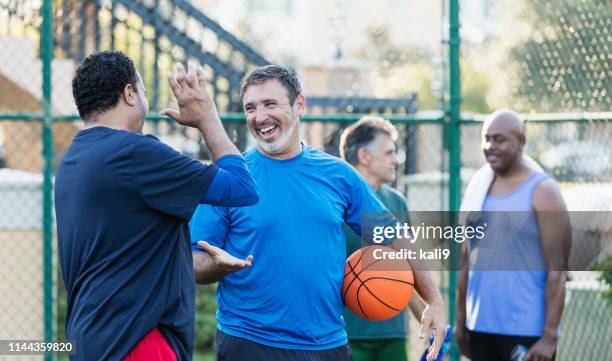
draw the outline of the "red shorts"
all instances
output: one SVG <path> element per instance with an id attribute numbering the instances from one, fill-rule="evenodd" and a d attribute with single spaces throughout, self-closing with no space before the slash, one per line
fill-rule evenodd
<path id="1" fill-rule="evenodd" d="M 176 361 L 177 359 L 175 352 L 170 346 L 156 327 L 144 337 L 130 352 L 124 359 L 124 361 Z"/>

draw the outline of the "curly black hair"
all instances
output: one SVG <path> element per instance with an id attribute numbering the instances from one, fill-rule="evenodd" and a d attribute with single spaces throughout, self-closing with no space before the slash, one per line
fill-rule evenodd
<path id="1" fill-rule="evenodd" d="M 132 60 L 124 53 L 117 51 L 105 51 L 90 55 L 79 65 L 72 83 L 72 89 L 73 95 L 80 117 L 85 121 L 89 121 L 91 117 L 101 113 L 116 106 L 124 89 L 127 84 L 132 84 L 135 90 L 138 79 L 136 69 Z"/>

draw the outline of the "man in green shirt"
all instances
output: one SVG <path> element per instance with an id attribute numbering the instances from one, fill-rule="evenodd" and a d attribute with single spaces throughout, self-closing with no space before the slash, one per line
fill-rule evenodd
<path id="1" fill-rule="evenodd" d="M 385 206 L 397 217 L 400 222 L 408 222 L 408 211 L 406 199 L 398 192 L 385 184 L 394 181 L 396 174 L 396 167 L 399 162 L 396 152 L 395 141 L 397 137 L 397 131 L 391 123 L 379 117 L 367 116 L 350 126 L 342 133 L 339 150 L 341 157 L 353 166 L 365 179 L 375 191 Z M 407 339 L 407 320 L 404 312 L 391 319 L 380 322 L 367 321 L 356 316 L 352 311 L 345 309 L 343 316 L 346 324 L 346 330 L 354 361 L 407 361 L 406 343 Z M 364 245 L 360 236 L 345 225 L 347 257 Z M 424 305 L 418 297 L 412 297 L 409 308 L 418 320 L 423 311 Z"/>

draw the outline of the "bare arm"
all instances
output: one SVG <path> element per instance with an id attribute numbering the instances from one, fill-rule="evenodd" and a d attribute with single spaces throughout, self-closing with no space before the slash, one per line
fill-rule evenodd
<path id="1" fill-rule="evenodd" d="M 226 274 L 223 274 L 215 267 L 214 262 L 211 256 L 204 252 L 195 251 L 193 254 L 193 262 L 194 272 L 196 284 L 211 284 L 216 282 Z"/>
<path id="2" fill-rule="evenodd" d="M 530 349 L 525 359 L 526 361 L 541 360 L 547 361 L 551 360 L 556 348 L 557 338 L 557 332 L 560 322 L 564 306 L 567 261 L 571 240 L 571 229 L 566 207 L 556 184 L 552 179 L 543 181 L 538 185 L 534 193 L 533 204 L 537 219 L 540 237 L 542 252 L 548 273 L 545 294 L 545 317 L 544 332 L 542 336 Z"/>
<path id="3" fill-rule="evenodd" d="M 468 262 L 469 258 L 469 254 L 467 249 L 465 249 L 463 255 L 463 259 L 458 276 L 457 299 L 457 304 L 455 322 L 455 327 L 454 336 L 461 353 L 467 357 L 470 357 L 468 337 L 467 329 L 465 325 L 466 321 L 466 299 L 468 278 L 469 266 Z"/>
<path id="4" fill-rule="evenodd" d="M 543 337 L 546 337 L 557 342 L 557 333 L 564 307 L 566 274 L 565 272 L 557 271 L 549 271 L 547 278 L 545 297 L 545 301 L 546 313 L 545 318 L 544 333 Z"/>
<path id="5" fill-rule="evenodd" d="M 431 273 L 427 270 L 425 262 L 418 260 L 409 260 L 413 270 L 415 285 L 415 289 L 426 305 L 421 317 L 421 323 L 420 338 L 427 338 L 432 330 L 434 334 L 434 342 L 429 350 L 427 357 L 428 361 L 436 359 L 443 342 L 446 332 L 446 312 L 442 297 L 435 283 L 431 277 Z M 395 250 L 406 249 L 413 249 L 414 245 L 410 243 L 410 240 L 405 238 L 398 238 L 391 245 Z"/>
<path id="6" fill-rule="evenodd" d="M 201 240 L 197 245 L 203 248 L 205 252 L 193 251 L 193 262 L 196 284 L 210 284 L 216 282 L 228 274 L 238 271 L 251 266 L 254 257 L 250 254 L 246 259 L 242 260 L 230 255 L 222 249 L 211 245 Z"/>
<path id="7" fill-rule="evenodd" d="M 426 304 L 437 303 L 444 304 L 440 293 L 431 277 L 431 273 L 427 269 L 425 262 L 418 260 L 411 259 L 409 262 L 413 271 L 415 279 L 415 288 L 417 292 Z M 397 238 L 390 246 L 396 250 L 406 249 L 408 250 L 416 248 L 407 238 Z"/>
<path id="8" fill-rule="evenodd" d="M 413 316 L 418 320 L 420 320 L 423 313 L 426 305 L 423 302 L 419 297 L 412 297 L 408 305 L 408 307 L 410 310 Z"/>
<path id="9" fill-rule="evenodd" d="M 178 104 L 179 110 L 171 109 L 164 109 L 161 114 L 169 116 L 182 125 L 192 127 L 198 129 L 202 135 L 211 154 L 214 161 L 226 155 L 240 155 L 239 151 L 230 140 L 224 129 L 215 105 L 207 89 L 204 71 L 201 66 L 196 66 L 190 62 L 187 73 L 181 64 L 177 64 L 177 70 L 176 75 L 169 74 L 168 79 L 173 93 L 176 98 Z"/>

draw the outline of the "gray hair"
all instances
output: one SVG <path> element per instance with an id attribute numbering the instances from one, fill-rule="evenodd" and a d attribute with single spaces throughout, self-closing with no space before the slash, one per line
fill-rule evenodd
<path id="1" fill-rule="evenodd" d="M 341 158 L 345 160 L 352 165 L 358 165 L 358 153 L 361 148 L 368 148 L 368 151 L 372 152 L 371 148 L 369 148 L 378 135 L 385 135 L 391 138 L 392 141 L 396 141 L 398 134 L 396 129 L 389 121 L 377 116 L 365 116 L 355 123 L 346 128 L 341 135 L 339 150 Z"/>

